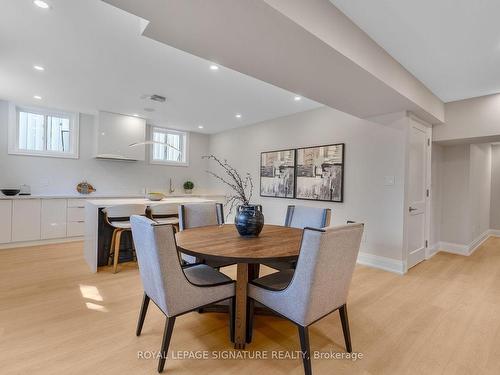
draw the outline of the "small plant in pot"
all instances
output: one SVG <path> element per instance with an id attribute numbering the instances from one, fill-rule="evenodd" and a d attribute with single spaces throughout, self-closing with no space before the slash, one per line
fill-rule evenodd
<path id="1" fill-rule="evenodd" d="M 186 181 L 183 185 L 184 190 L 186 194 L 191 194 L 194 187 L 194 183 L 190 181 Z"/>
<path id="2" fill-rule="evenodd" d="M 257 237 L 260 233 L 264 225 L 264 216 L 262 212 L 262 206 L 250 204 L 253 192 L 253 181 L 251 176 L 248 172 L 243 178 L 236 169 L 231 166 L 226 160 L 222 160 L 213 155 L 210 155 L 202 157 L 214 161 L 221 167 L 225 174 L 221 176 L 211 171 L 206 171 L 211 175 L 227 186 L 232 190 L 231 194 L 227 195 L 225 206 L 229 207 L 228 216 L 236 207 L 235 225 L 240 235 L 244 237 Z"/>

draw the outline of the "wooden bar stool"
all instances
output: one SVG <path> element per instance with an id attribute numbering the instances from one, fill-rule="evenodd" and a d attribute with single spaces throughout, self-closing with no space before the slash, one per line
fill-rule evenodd
<path id="1" fill-rule="evenodd" d="M 177 232 L 179 229 L 178 204 L 172 203 L 158 203 L 156 204 L 150 204 L 146 212 L 148 217 L 156 222 L 160 224 L 168 224 L 173 225 Z"/>
<path id="2" fill-rule="evenodd" d="M 122 234 L 125 232 L 131 232 L 130 216 L 135 215 L 145 215 L 146 205 L 142 204 L 125 204 L 108 207 L 103 210 L 105 216 L 105 220 L 113 229 L 108 265 L 111 265 L 111 259 L 113 262 L 113 273 L 117 272 L 119 256 Z"/>

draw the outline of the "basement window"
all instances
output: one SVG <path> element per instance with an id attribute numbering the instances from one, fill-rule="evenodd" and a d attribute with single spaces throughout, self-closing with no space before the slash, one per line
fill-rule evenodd
<path id="1" fill-rule="evenodd" d="M 78 114 L 40 108 L 18 106 L 11 104 L 10 112 L 9 131 L 9 154 L 49 157 L 70 158 L 78 158 L 78 135 L 79 133 Z"/>
<path id="2" fill-rule="evenodd" d="M 177 166 L 188 166 L 188 149 L 189 133 L 170 129 L 155 127 L 151 127 L 151 140 L 152 142 L 150 156 L 150 160 L 151 164 L 159 164 Z"/>

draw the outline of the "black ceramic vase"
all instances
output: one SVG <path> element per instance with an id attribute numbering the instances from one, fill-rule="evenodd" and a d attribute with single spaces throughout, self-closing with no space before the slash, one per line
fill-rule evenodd
<path id="1" fill-rule="evenodd" d="M 235 218 L 235 225 L 240 235 L 244 237 L 257 237 L 260 233 L 264 225 L 264 216 L 262 213 L 262 205 L 241 205 L 237 207 L 237 212 Z"/>

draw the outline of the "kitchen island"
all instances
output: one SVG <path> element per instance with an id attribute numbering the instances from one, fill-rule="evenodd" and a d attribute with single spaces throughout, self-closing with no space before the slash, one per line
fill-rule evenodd
<path id="1" fill-rule="evenodd" d="M 90 199 L 85 202 L 85 232 L 84 257 L 92 272 L 97 272 L 98 267 L 102 262 L 102 254 L 106 239 L 102 232 L 104 227 L 103 222 L 103 216 L 102 209 L 116 205 L 129 204 L 144 204 L 145 206 L 160 203 L 167 203 L 178 204 L 216 202 L 222 200 L 217 196 L 197 197 L 185 196 L 180 197 L 168 197 L 159 202 L 154 202 L 147 199 L 139 198 L 115 199 Z M 101 254 L 101 262 L 99 260 Z"/>

